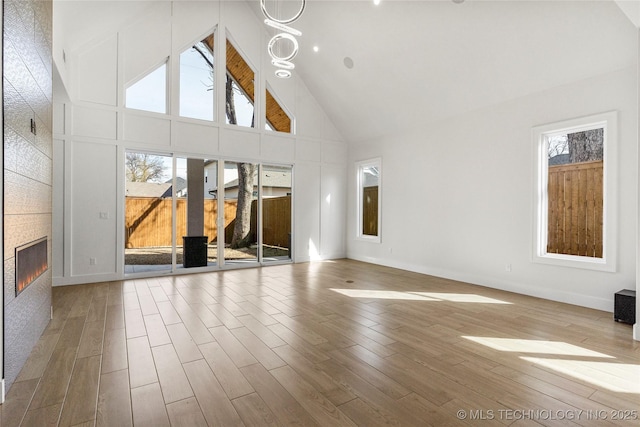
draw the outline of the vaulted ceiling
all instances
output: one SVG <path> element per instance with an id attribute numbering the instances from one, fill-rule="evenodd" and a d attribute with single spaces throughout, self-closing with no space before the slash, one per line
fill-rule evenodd
<path id="1" fill-rule="evenodd" d="M 312 1 L 308 2 L 305 13 L 295 26 L 304 32 L 300 39 L 301 51 L 296 59 L 297 71 L 346 139 L 355 142 L 426 126 L 432 122 L 565 84 L 634 65 L 638 57 L 638 30 L 613 1 L 492 1 L 470 0 L 460 3 L 449 1 L 417 1 L 383 0 L 378 7 L 371 1 Z M 344 66 L 347 57 L 353 61 L 352 69 Z M 318 53 L 312 51 L 312 45 L 318 45 Z"/>
<path id="2" fill-rule="evenodd" d="M 450 0 L 382 0 L 378 7 L 370 0 L 307 0 L 306 11 L 294 25 L 304 33 L 299 39 L 300 52 L 295 59 L 297 73 L 348 142 L 366 141 L 387 135 L 428 127 L 429 123 L 450 118 L 463 113 L 634 65 L 638 59 L 638 30 L 630 20 L 640 10 L 634 5 L 618 6 L 614 0 L 592 1 L 502 1 L 468 0 L 458 4 Z M 140 13 L 148 3 L 131 0 L 111 1 L 86 0 L 81 2 L 56 0 L 54 11 L 57 32 L 63 27 L 67 37 L 77 43 L 88 40 L 127 20 L 132 13 Z M 251 0 L 249 4 L 260 19 L 259 1 Z M 345 58 L 353 63 L 351 69 L 345 65 Z M 312 50 L 313 45 L 318 45 L 318 53 Z"/>

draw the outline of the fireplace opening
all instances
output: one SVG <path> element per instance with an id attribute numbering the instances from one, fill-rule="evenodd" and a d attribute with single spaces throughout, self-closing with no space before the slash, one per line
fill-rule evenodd
<path id="1" fill-rule="evenodd" d="M 32 283 L 48 269 L 47 236 L 37 240 L 15 248 L 16 272 L 16 296 L 21 293 L 24 289 Z"/>

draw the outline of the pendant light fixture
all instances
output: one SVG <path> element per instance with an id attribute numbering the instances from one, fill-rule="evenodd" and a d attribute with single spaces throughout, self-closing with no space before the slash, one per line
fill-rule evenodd
<path id="1" fill-rule="evenodd" d="M 287 18 L 274 17 L 267 9 L 266 4 L 266 0 L 260 0 L 261 9 L 265 18 L 264 23 L 268 26 L 281 32 L 272 37 L 268 43 L 267 50 L 271 59 L 271 64 L 278 68 L 275 72 L 275 75 L 280 78 L 287 78 L 291 77 L 291 70 L 295 69 L 295 64 L 292 62 L 299 50 L 298 42 L 296 38 L 302 35 L 300 31 L 289 26 L 300 18 L 306 6 L 306 0 L 300 0 L 300 7 L 296 13 Z M 282 43 L 288 43 L 292 45 L 291 52 L 287 55 L 279 54 Z"/>

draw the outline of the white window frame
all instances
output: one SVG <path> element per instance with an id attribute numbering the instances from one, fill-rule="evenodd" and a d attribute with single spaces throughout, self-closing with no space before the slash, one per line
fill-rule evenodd
<path id="1" fill-rule="evenodd" d="M 382 187 L 382 158 L 377 158 L 355 162 L 356 169 L 357 201 L 357 228 L 356 226 L 357 233 L 356 238 L 360 240 L 367 241 L 373 243 L 381 243 L 381 229 Z M 364 181 L 363 177 L 364 169 L 371 167 L 377 167 L 378 169 L 378 223 L 377 230 L 378 232 L 376 236 L 368 235 L 363 234 L 363 185 Z"/>
<path id="2" fill-rule="evenodd" d="M 534 193 L 533 198 L 533 236 L 532 262 L 554 265 L 611 272 L 615 272 L 617 267 L 616 261 L 617 233 L 617 137 L 617 112 L 613 111 L 539 126 L 532 128 L 533 156 L 535 162 L 533 182 Z M 548 223 L 548 141 L 550 137 L 588 130 L 598 128 L 604 128 L 603 156 L 603 258 L 547 253 Z"/>

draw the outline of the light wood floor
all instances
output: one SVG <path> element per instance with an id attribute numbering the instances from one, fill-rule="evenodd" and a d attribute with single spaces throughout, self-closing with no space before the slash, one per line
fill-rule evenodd
<path id="1" fill-rule="evenodd" d="M 613 322 L 611 314 L 353 261 L 337 261 L 54 288 L 54 317 L 1 406 L 2 426 L 60 425 L 65 426 L 223 426 L 308 425 L 332 426 L 559 425 L 640 425 L 640 358 L 640 343 L 631 340 L 631 326 Z"/>

